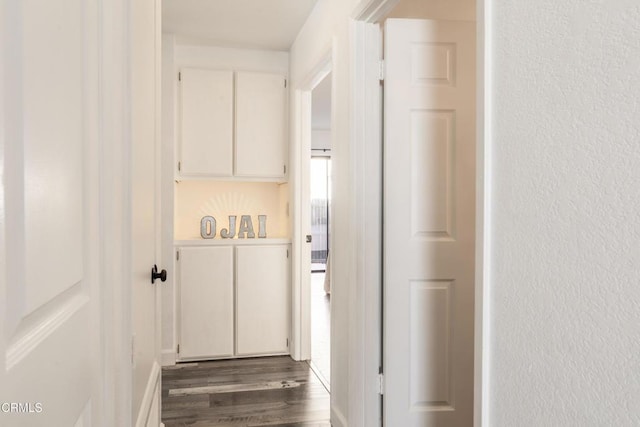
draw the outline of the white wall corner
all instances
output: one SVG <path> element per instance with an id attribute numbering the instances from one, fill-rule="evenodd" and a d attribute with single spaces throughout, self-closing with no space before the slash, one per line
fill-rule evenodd
<path id="1" fill-rule="evenodd" d="M 348 425 L 346 418 L 339 409 L 334 406 L 336 405 L 332 405 L 330 413 L 330 420 L 332 427 L 347 427 Z"/>
<path id="2" fill-rule="evenodd" d="M 159 388 L 161 376 L 161 368 L 155 361 L 151 367 L 151 371 L 149 375 L 140 407 L 139 411 L 136 418 L 135 426 L 138 427 L 146 426 L 150 418 L 151 412 L 154 406 L 154 398 L 157 400 L 160 394 Z"/>
<path id="3" fill-rule="evenodd" d="M 163 367 L 166 366 L 172 366 L 176 364 L 176 355 L 175 350 L 171 349 L 163 349 L 161 355 L 161 364 Z"/>

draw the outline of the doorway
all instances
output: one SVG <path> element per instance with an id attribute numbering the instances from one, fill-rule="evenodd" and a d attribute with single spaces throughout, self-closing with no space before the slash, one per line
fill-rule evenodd
<path id="1" fill-rule="evenodd" d="M 311 318 L 311 356 L 309 364 L 329 392 L 330 389 L 330 356 L 331 352 L 330 331 L 330 322 L 331 298 L 329 250 L 330 246 L 331 174 L 331 72 L 311 91 L 311 146 L 309 176 L 309 188 L 311 243 L 310 295 Z"/>
<path id="2" fill-rule="evenodd" d="M 465 96 L 476 93 L 468 83 L 467 73 L 473 74 L 474 67 L 463 65 L 483 41 L 476 43 L 457 40 L 428 28 L 411 32 L 410 48 L 395 59 L 388 57 L 389 42 L 381 40 L 385 18 L 409 18 L 440 21 L 475 21 L 475 2 L 470 1 L 454 5 L 442 3 L 442 8 L 423 7 L 423 3 L 398 0 L 378 0 L 366 4 L 355 16 L 355 51 L 365 53 L 354 57 L 353 74 L 362 77 L 354 80 L 354 125 L 356 130 L 352 145 L 355 155 L 356 188 L 365 188 L 357 209 L 359 239 L 357 243 L 363 251 L 357 266 L 361 276 L 356 275 L 355 294 L 349 305 L 356 326 L 354 335 L 364 337 L 350 361 L 355 368 L 354 377 L 364 379 L 363 384 L 348 390 L 354 397 L 355 414 L 364 405 L 362 421 L 366 425 L 391 424 L 395 425 L 424 424 L 423 420 L 401 420 L 404 414 L 394 408 L 407 409 L 419 417 L 429 413 L 440 418 L 449 414 L 447 392 L 454 389 L 453 375 L 436 377 L 432 373 L 449 373 L 451 369 L 437 369 L 443 360 L 452 366 L 459 361 L 452 356 L 465 353 L 465 367 L 475 365 L 475 372 L 464 371 L 466 381 L 474 384 L 464 387 L 466 396 L 456 393 L 456 410 L 463 406 L 466 425 L 471 414 L 481 418 L 484 402 L 477 397 L 483 388 L 482 377 L 485 360 L 482 350 L 486 325 L 482 321 L 482 233 L 466 233 L 469 218 L 455 218 L 457 228 L 450 232 L 436 223 L 436 206 L 446 213 L 444 224 L 450 224 L 454 212 L 469 214 L 483 205 L 483 169 L 473 169 L 474 159 L 482 160 L 482 125 L 477 129 L 465 109 L 441 103 L 408 107 L 409 103 L 398 103 L 397 83 L 418 86 L 402 94 L 408 99 L 424 99 L 422 92 L 429 89 L 443 93 L 464 86 Z M 455 280 L 456 293 L 451 285 L 454 274 L 434 272 L 425 280 L 411 270 L 409 280 L 392 278 L 389 257 L 417 254 L 433 266 L 433 257 L 422 248 L 401 248 L 391 242 L 396 231 L 390 224 L 411 227 L 411 242 L 444 242 L 464 240 L 468 253 L 475 257 L 475 279 Z M 444 321 L 457 326 L 455 337 L 460 337 L 460 314 L 467 314 L 463 328 L 466 349 L 462 352 L 443 352 L 443 345 L 454 332 Z M 479 135 L 476 156 L 467 156 L 470 150 L 464 151 L 465 167 L 454 166 L 475 134 Z M 442 203 L 423 202 L 425 192 L 415 192 L 419 187 L 442 197 Z M 418 173 L 410 175 L 411 182 L 391 184 L 388 180 L 411 170 Z M 464 291 L 472 309 L 460 310 L 455 299 Z M 390 140 L 388 126 L 405 130 L 409 136 Z M 477 185 L 468 185 L 454 171 L 478 177 Z M 399 75 L 389 67 L 402 62 L 401 72 L 411 70 L 411 76 Z M 388 311 L 391 304 L 409 302 L 405 310 Z M 402 191 L 412 191 L 409 201 L 394 201 Z M 398 342 L 399 336 L 409 334 L 412 346 Z M 464 121 L 464 134 L 452 128 L 453 124 Z M 384 359 L 369 349 L 386 348 Z M 383 189 L 384 201 L 374 191 L 367 192 L 371 187 Z M 482 211 L 478 209 L 472 223 L 483 221 Z M 399 114 L 402 110 L 403 118 L 389 121 L 390 113 Z M 413 145 L 402 147 L 396 141 L 413 141 Z M 462 104 L 468 108 L 476 105 L 472 98 Z M 399 289 L 411 289 L 412 295 L 400 295 Z M 452 74 L 455 67 L 461 66 L 465 74 Z M 482 117 L 480 104 L 471 117 Z M 386 285 L 382 296 L 379 289 L 384 276 Z M 397 378 L 410 380 L 410 384 L 399 384 Z M 385 114 L 380 114 L 384 91 Z M 468 316 L 472 318 L 476 333 L 470 328 Z M 421 39 L 422 35 L 439 36 L 428 40 Z M 384 314 L 377 310 L 385 300 Z M 420 57 L 424 59 L 412 66 L 411 61 Z M 397 161 L 401 147 L 405 158 Z M 482 54 L 478 55 L 479 70 L 482 66 Z M 389 283 L 409 284 L 392 288 Z M 433 318 L 420 315 L 426 312 L 434 314 Z M 463 193 L 463 203 L 454 198 Z M 409 22 L 398 26 L 409 30 Z M 377 244 L 382 241 L 385 245 L 384 252 Z M 438 171 L 446 180 L 433 176 Z M 382 117 L 387 124 L 376 125 Z M 475 188 L 475 198 L 468 193 Z M 385 132 L 384 151 L 381 143 Z M 474 265 L 467 257 L 466 265 Z M 377 209 L 384 205 L 384 214 Z M 384 216 L 387 227 L 381 225 Z M 441 311 L 428 309 L 430 305 Z"/>

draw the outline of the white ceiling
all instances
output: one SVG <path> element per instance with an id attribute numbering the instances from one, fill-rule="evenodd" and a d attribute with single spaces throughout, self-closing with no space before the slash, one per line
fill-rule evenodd
<path id="1" fill-rule="evenodd" d="M 317 0 L 162 0 L 162 18 L 163 32 L 175 34 L 179 41 L 220 46 L 288 51 L 303 24 L 306 20 Z"/>

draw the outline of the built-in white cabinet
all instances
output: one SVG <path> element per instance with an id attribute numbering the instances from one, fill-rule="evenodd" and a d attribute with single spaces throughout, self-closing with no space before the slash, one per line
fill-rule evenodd
<path id="1" fill-rule="evenodd" d="M 237 243 L 177 247 L 178 297 L 178 360 L 195 360 L 281 354 L 289 354 L 290 306 L 290 292 L 288 244 L 252 244 Z"/>
<path id="2" fill-rule="evenodd" d="M 186 68 L 180 72 L 181 90 L 180 119 L 179 169 L 181 175 L 190 176 L 210 176 L 229 177 L 233 175 L 233 130 L 234 120 L 233 116 L 234 82 L 233 72 Z"/>
<path id="3" fill-rule="evenodd" d="M 272 246 L 236 246 L 237 337 L 237 354 L 242 355 L 288 353 L 289 319 L 290 308 L 289 299 L 289 280 L 287 251 L 289 247 L 282 245 Z"/>
<path id="4" fill-rule="evenodd" d="M 179 249 L 177 261 L 179 305 L 179 357 L 187 359 L 199 359 L 229 357 L 234 356 L 234 248 L 230 246 L 217 246 L 213 247 L 184 247 Z"/>
<path id="5" fill-rule="evenodd" d="M 236 161 L 235 175 L 245 177 L 281 177 L 285 175 L 286 129 L 286 99 L 285 78 L 279 75 L 249 72 L 238 72 L 236 76 Z"/>
<path id="6" fill-rule="evenodd" d="M 224 71 L 206 69 L 184 68 L 180 72 L 180 88 L 179 125 L 180 133 L 178 161 L 178 175 L 183 178 L 198 177 L 237 177 L 257 179 L 282 179 L 286 174 L 287 133 L 286 100 L 286 78 L 281 75 L 258 72 Z"/>

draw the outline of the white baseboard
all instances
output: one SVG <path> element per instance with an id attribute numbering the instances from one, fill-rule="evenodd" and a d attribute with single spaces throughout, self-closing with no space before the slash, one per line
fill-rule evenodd
<path id="1" fill-rule="evenodd" d="M 159 395 L 160 390 L 157 388 L 160 383 L 161 367 L 155 362 L 154 362 L 150 373 L 144 395 L 137 416 L 135 426 L 138 427 L 143 427 L 148 425 L 148 421 L 155 397 Z"/>
<path id="2" fill-rule="evenodd" d="M 176 354 L 174 350 L 172 349 L 168 349 L 166 350 L 162 350 L 161 355 L 161 365 L 164 366 L 172 366 L 176 364 Z"/>

